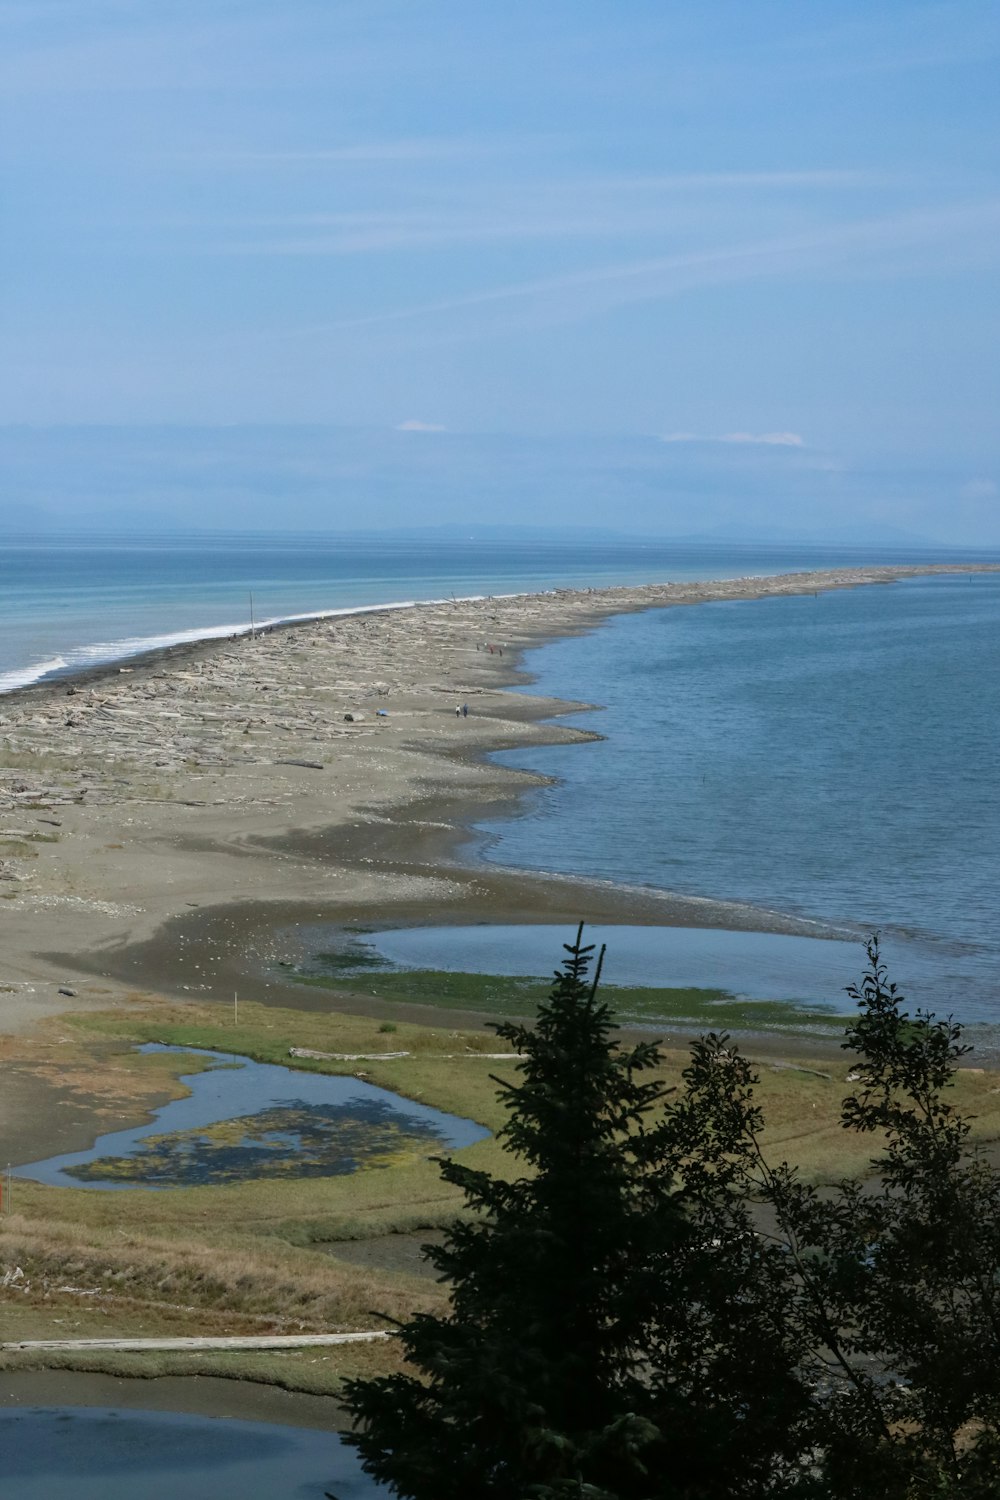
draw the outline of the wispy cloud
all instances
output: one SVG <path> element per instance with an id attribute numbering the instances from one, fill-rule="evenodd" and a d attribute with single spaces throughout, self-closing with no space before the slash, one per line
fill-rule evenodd
<path id="1" fill-rule="evenodd" d="M 961 493 L 964 499 L 990 499 L 997 496 L 1000 491 L 996 482 L 992 478 L 978 476 L 971 479 L 962 486 Z"/>
<path id="2" fill-rule="evenodd" d="M 689 432 L 675 432 L 663 435 L 661 441 L 671 444 L 681 443 L 768 446 L 801 448 L 805 446 L 805 440 L 797 433 L 789 431 L 779 431 L 756 433 L 744 431 L 737 431 L 720 435 L 706 435 Z"/>
<path id="3" fill-rule="evenodd" d="M 495 181 L 488 173 L 464 174 L 424 196 L 419 206 L 401 200 L 397 178 L 378 179 L 382 203 L 244 217 L 214 223 L 227 237 L 213 241 L 211 220 L 188 225 L 191 230 L 210 232 L 196 247 L 206 253 L 247 256 L 316 257 L 521 240 L 652 237 L 661 245 L 665 237 L 675 245 L 740 222 L 733 210 L 753 224 L 764 214 L 771 225 L 801 224 L 803 215 L 816 215 L 815 193 L 886 182 L 847 170 L 796 172 L 738 172 L 585 176 Z M 226 162 L 405 166 L 434 160 L 434 154 L 477 157 L 476 142 L 416 141 L 350 146 L 324 153 L 226 154 Z M 334 190 L 326 178 L 309 179 L 305 191 L 320 201 Z M 185 224 L 172 221 L 165 227 L 183 231 Z M 373 180 L 366 174 L 363 181 L 367 193 Z"/>
<path id="4" fill-rule="evenodd" d="M 399 423 L 395 430 L 401 432 L 432 433 L 442 433 L 447 430 L 443 425 L 425 422 L 420 420 L 411 418 Z"/>
<path id="5" fill-rule="evenodd" d="M 164 153 L 157 158 L 164 163 L 198 167 L 207 170 L 231 167 L 275 167 L 311 165 L 359 165 L 430 162 L 482 158 L 525 149 L 524 138 L 478 139 L 470 137 L 415 137 L 348 142 L 338 145 L 282 149 L 253 148 Z"/>
<path id="6" fill-rule="evenodd" d="M 760 433 L 735 432 L 724 435 L 718 440 L 725 444 L 775 446 L 782 447 L 804 447 L 804 440 L 801 435 L 790 431 L 776 431 Z"/>
<path id="7" fill-rule="evenodd" d="M 808 274 L 871 274 L 883 266 L 895 272 L 900 252 L 925 251 L 927 267 L 939 272 L 950 257 L 965 265 L 975 255 L 996 261 L 1000 247 L 1000 197 L 981 201 L 872 219 L 823 226 L 811 231 L 750 243 L 698 249 L 673 255 L 606 265 L 342 319 L 288 332 L 292 335 L 365 329 L 487 307 L 532 304 L 535 322 L 572 320 L 625 303 L 659 300 L 699 286 L 732 283 L 768 277 Z M 465 333 L 479 331 L 467 320 L 463 320 Z"/>

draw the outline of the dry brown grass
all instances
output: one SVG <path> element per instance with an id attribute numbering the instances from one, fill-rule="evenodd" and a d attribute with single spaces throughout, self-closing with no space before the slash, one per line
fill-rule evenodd
<path id="1" fill-rule="evenodd" d="M 338 1260 L 318 1246 L 447 1224 L 463 1207 L 460 1193 L 441 1182 L 437 1164 L 424 1160 L 344 1177 L 281 1180 L 161 1191 L 49 1188 L 23 1179 L 15 1183 L 18 1214 L 0 1220 L 0 1273 L 20 1266 L 24 1276 L 0 1292 L 0 1324 L 5 1338 L 347 1330 L 380 1326 L 381 1316 L 400 1318 L 443 1304 L 444 1290 L 433 1281 Z M 182 1092 L 176 1074 L 199 1066 L 196 1058 L 132 1052 L 121 1044 L 151 1038 L 242 1053 L 287 1064 L 290 1045 L 345 1052 L 411 1051 L 411 1057 L 360 1063 L 312 1063 L 309 1071 L 363 1072 L 372 1082 L 481 1122 L 495 1131 L 504 1118 L 490 1073 L 511 1076 L 517 1065 L 474 1056 L 476 1050 L 496 1045 L 490 1033 L 435 1030 L 400 1021 L 391 1037 L 379 1032 L 377 1019 L 241 1005 L 238 1029 L 214 1006 L 179 1006 L 136 992 L 117 1010 L 55 1020 L 34 1038 L 9 1040 L 1 1046 L 5 1060 L 92 1104 L 97 1134 L 107 1112 L 137 1118 L 154 1098 Z M 768 1124 L 765 1144 L 773 1159 L 788 1159 L 814 1180 L 864 1172 L 875 1143 L 846 1134 L 838 1123 L 849 1063 L 839 1055 L 811 1066 L 778 1067 L 762 1059 L 760 1093 Z M 296 1354 L 44 1356 L 46 1362 L 120 1373 L 191 1372 L 237 1375 L 309 1390 L 335 1390 L 345 1374 L 392 1367 L 397 1353 L 382 1345 Z M 1000 1136 L 1000 1083 L 996 1075 L 969 1071 L 957 1079 L 956 1100 L 975 1120 L 980 1137 Z M 514 1165 L 492 1137 L 462 1152 L 469 1165 L 504 1173 Z M 667 1052 L 662 1076 L 676 1084 L 688 1054 Z"/>
<path id="2" fill-rule="evenodd" d="M 313 1249 L 294 1247 L 275 1239 L 169 1239 L 91 1228 L 61 1221 L 41 1221 L 14 1214 L 3 1220 L 0 1230 L 0 1263 L 23 1273 L 8 1289 L 7 1303 L 48 1311 L 61 1304 L 77 1308 L 85 1298 L 104 1310 L 168 1314 L 201 1327 L 207 1319 L 215 1331 L 332 1332 L 384 1326 L 382 1318 L 404 1316 L 416 1305 L 439 1305 L 442 1293 L 434 1281 L 412 1285 L 410 1278 L 369 1272 Z"/>

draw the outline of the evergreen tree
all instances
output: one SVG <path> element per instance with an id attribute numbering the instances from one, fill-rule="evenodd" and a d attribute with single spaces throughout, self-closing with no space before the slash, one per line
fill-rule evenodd
<path id="1" fill-rule="evenodd" d="M 408 1500 L 866 1500 L 983 1500 L 1000 1495 L 1000 1173 L 969 1141 L 969 1125 L 948 1094 L 965 1047 L 954 1022 L 906 1012 L 873 938 L 846 1046 L 858 1057 L 841 1123 L 880 1142 L 871 1178 L 817 1189 L 763 1151 L 752 1067 L 722 1036 L 699 1040 L 676 1096 L 650 1075 L 661 1059 L 656 1045 L 620 1048 L 608 1009 L 599 1000 L 580 930 L 533 1031 L 510 1023 L 495 1028 L 523 1058 L 518 1081 L 498 1084 L 509 1117 L 499 1136 L 525 1170 L 510 1182 L 447 1160 L 442 1175 L 461 1188 L 474 1217 L 457 1223 L 429 1256 L 453 1292 L 448 1316 L 419 1315 L 399 1329 L 405 1355 L 417 1372 L 348 1383 L 347 1402 L 365 1469 Z"/>
<path id="2" fill-rule="evenodd" d="M 812 1332 L 813 1374 L 823 1396 L 818 1434 L 827 1494 L 838 1500 L 863 1500 L 875 1493 L 889 1500 L 983 1500 L 1000 1495 L 1000 1174 L 984 1153 L 969 1144 L 970 1124 L 950 1095 L 959 1061 L 968 1051 L 957 1023 L 921 1010 L 910 1016 L 895 985 L 888 982 L 876 937 L 867 946 L 869 966 L 860 985 L 849 990 L 860 1010 L 844 1045 L 859 1056 L 852 1076 L 857 1090 L 843 1102 L 844 1128 L 877 1137 L 881 1145 L 869 1183 L 843 1182 L 834 1193 L 818 1194 L 782 1175 L 772 1196 L 786 1242 L 795 1247 L 801 1289 L 794 1315 Z"/>
<path id="3" fill-rule="evenodd" d="M 749 1066 L 718 1037 L 698 1043 L 679 1099 L 649 1073 L 662 1061 L 656 1044 L 619 1048 L 610 1014 L 587 975 L 593 948 L 582 946 L 582 927 L 533 1029 L 507 1023 L 494 1028 L 523 1058 L 517 1083 L 497 1082 L 509 1117 L 499 1136 L 527 1171 L 510 1182 L 447 1160 L 442 1175 L 462 1189 L 474 1219 L 454 1224 L 442 1245 L 426 1252 L 452 1290 L 448 1316 L 419 1315 L 399 1329 L 407 1360 L 420 1372 L 347 1383 L 346 1398 L 365 1469 L 408 1500 L 560 1500 L 741 1500 L 807 1491 L 793 1488 L 809 1397 L 796 1377 L 797 1351 L 782 1322 L 788 1272 L 782 1255 L 754 1234 L 748 1205 L 736 1198 L 734 1161 L 748 1149 L 747 1114 L 755 1117 Z"/>
<path id="4" fill-rule="evenodd" d="M 647 1076 L 660 1060 L 651 1043 L 619 1050 L 609 1009 L 596 998 L 599 973 L 587 981 L 592 948 L 582 945 L 582 927 L 533 1029 L 507 1023 L 495 1029 L 523 1058 L 517 1082 L 496 1080 L 509 1117 L 499 1136 L 528 1170 L 509 1182 L 446 1160 L 442 1176 L 461 1188 L 476 1220 L 457 1222 L 429 1257 L 453 1291 L 448 1316 L 419 1315 L 399 1330 L 407 1358 L 422 1373 L 348 1383 L 347 1404 L 358 1425 L 353 1436 L 368 1471 L 412 1500 L 521 1500 L 529 1496 L 628 1496 L 650 1493 L 642 1453 L 657 1433 L 644 1413 L 648 1381 L 646 1332 L 658 1299 L 664 1259 L 677 1253 L 688 1233 L 667 1169 L 650 1147 L 649 1117 L 664 1104 L 665 1086 Z"/>
<path id="5" fill-rule="evenodd" d="M 737 1110 L 726 1158 L 736 1212 L 754 1204 L 758 1240 L 768 1239 L 783 1260 L 781 1326 L 786 1349 L 796 1351 L 798 1388 L 810 1398 L 796 1410 L 796 1441 L 783 1457 L 788 1494 L 811 1493 L 833 1500 L 995 1500 L 1000 1493 L 1000 1174 L 983 1153 L 969 1145 L 970 1126 L 950 1095 L 959 1061 L 967 1051 L 956 1023 L 923 1011 L 910 1015 L 886 972 L 876 937 L 867 946 L 868 966 L 860 985 L 848 988 L 859 1009 L 843 1045 L 858 1058 L 849 1077 L 857 1088 L 843 1103 L 842 1125 L 881 1143 L 868 1177 L 819 1188 L 805 1183 L 787 1164 L 770 1163 L 760 1147 L 760 1118 L 751 1107 Z M 753 1298 L 754 1316 L 766 1313 L 767 1301 Z"/>

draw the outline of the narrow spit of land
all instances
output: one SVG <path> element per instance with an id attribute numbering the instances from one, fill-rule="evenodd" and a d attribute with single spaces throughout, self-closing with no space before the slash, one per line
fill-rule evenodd
<path id="1" fill-rule="evenodd" d="M 486 761 L 491 749 L 593 738 L 553 718 L 580 706 L 504 690 L 524 682 L 522 650 L 627 611 L 891 582 L 938 569 L 868 568 L 727 582 L 548 594 L 427 606 L 295 625 L 260 637 L 176 649 L 102 673 L 44 684 L 0 699 L 0 1066 L 0 1132 L 15 1163 L 89 1145 L 97 1133 L 137 1122 L 179 1091 L 176 1059 L 134 1053 L 134 1043 L 153 1039 L 232 1050 L 331 1072 L 351 1072 L 496 1128 L 501 1122 L 482 1017 L 303 987 L 281 977 L 274 933 L 299 922 L 619 921 L 798 930 L 796 923 L 748 908 L 460 863 L 463 832 L 479 811 L 511 801 L 539 779 Z M 115 1394 L 130 1404 L 205 1405 L 213 1373 L 267 1388 L 257 1412 L 297 1420 L 279 1386 L 317 1393 L 300 1420 L 332 1421 L 327 1403 L 345 1376 L 392 1368 L 392 1339 L 282 1349 L 256 1342 L 380 1329 L 373 1306 L 394 1317 L 439 1304 L 443 1292 L 420 1265 L 417 1246 L 457 1211 L 431 1160 L 335 1179 L 113 1194 L 49 1188 L 14 1178 L 15 1201 L 0 1221 L 0 1294 L 6 1343 L 87 1341 L 89 1349 L 4 1350 L 5 1399 L 36 1400 L 71 1376 L 25 1368 L 41 1363 L 143 1378 L 144 1395 Z M 846 1168 L 837 1111 L 847 1064 L 839 1054 L 812 1062 L 815 1039 L 801 1038 L 761 1068 L 775 1148 L 820 1177 Z M 971 1070 L 962 1079 L 983 1133 L 995 1132 L 997 1103 L 989 1078 Z M 237 1337 L 252 1349 L 108 1350 L 106 1340 L 176 1342 Z M 468 1149 L 470 1164 L 502 1171 L 503 1155 L 492 1137 Z M 686 1059 L 682 1048 L 665 1056 L 665 1075 L 675 1082 Z M 112 1387 L 85 1375 L 86 1400 Z M 168 1377 L 196 1373 L 203 1379 L 183 1388 Z"/>
<path id="2" fill-rule="evenodd" d="M 4 937 L 0 987 L 0 1035 L 67 1008 L 118 1001 L 137 983 L 154 984 L 177 996 L 229 998 L 233 978 L 265 1001 L 271 985 L 223 962 L 226 951 L 235 959 L 267 917 L 313 914 L 349 920 L 623 920 L 796 930 L 796 924 L 751 909 L 458 865 L 455 851 L 475 810 L 509 801 L 540 778 L 487 763 L 485 753 L 494 749 L 592 738 L 566 724 L 541 722 L 581 706 L 503 691 L 524 678 L 520 652 L 547 639 L 588 630 L 613 613 L 880 584 L 924 573 L 969 572 L 970 568 L 940 567 L 874 567 L 723 581 L 548 593 L 420 606 L 297 624 L 257 637 L 183 647 L 80 678 L 58 680 L 0 697 L 0 915 Z M 206 909 L 233 913 L 232 920 L 205 932 Z"/>

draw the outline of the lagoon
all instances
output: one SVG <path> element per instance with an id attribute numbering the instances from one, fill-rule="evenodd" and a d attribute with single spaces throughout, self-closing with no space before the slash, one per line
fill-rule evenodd
<path id="1" fill-rule="evenodd" d="M 0 1409 L 0 1449 L 3 1453 L 1 1491 L 15 1500 L 163 1500 L 243 1500 L 321 1500 L 329 1492 L 341 1500 L 366 1500 L 387 1493 L 361 1472 L 358 1458 L 333 1433 L 261 1423 L 156 1412 L 80 1407 Z"/>
<path id="2" fill-rule="evenodd" d="M 190 1094 L 160 1108 L 152 1121 L 138 1127 L 101 1136 L 90 1149 L 18 1166 L 15 1175 L 56 1186 L 115 1189 L 218 1185 L 268 1177 L 295 1178 L 335 1176 L 392 1165 L 468 1145 L 489 1135 L 485 1127 L 399 1096 L 358 1079 L 259 1063 L 238 1055 L 149 1043 L 136 1050 L 183 1053 L 208 1060 L 207 1068 L 180 1076 Z"/>

